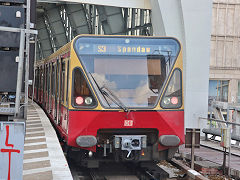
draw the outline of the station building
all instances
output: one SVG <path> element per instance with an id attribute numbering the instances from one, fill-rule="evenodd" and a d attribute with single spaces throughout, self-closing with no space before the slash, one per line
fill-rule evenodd
<path id="1" fill-rule="evenodd" d="M 240 15 L 240 2 L 237 0 L 213 0 L 212 15 L 212 21 L 211 44 L 210 71 L 209 74 L 209 100 L 216 99 L 214 100 L 221 101 L 231 103 L 240 103 L 240 60 L 239 62 L 240 54 L 240 40 L 239 42 L 240 34 L 240 21 L 239 23 Z"/>

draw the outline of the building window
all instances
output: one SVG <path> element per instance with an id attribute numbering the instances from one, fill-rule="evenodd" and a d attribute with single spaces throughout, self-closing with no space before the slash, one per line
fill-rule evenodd
<path id="1" fill-rule="evenodd" d="M 225 102 L 228 102 L 228 93 L 229 81 L 223 80 L 225 81 L 221 80 L 210 80 L 209 83 L 209 100 L 213 100 Z"/>

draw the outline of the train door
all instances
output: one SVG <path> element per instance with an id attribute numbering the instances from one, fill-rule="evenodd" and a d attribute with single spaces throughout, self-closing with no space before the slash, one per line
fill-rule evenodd
<path id="1" fill-rule="evenodd" d="M 68 113 L 69 115 L 68 108 L 68 96 L 69 86 L 68 88 L 69 80 L 69 59 L 66 59 L 65 64 L 65 78 L 64 76 L 65 81 L 65 83 L 64 81 L 65 86 L 64 88 L 66 93 L 65 94 L 65 107 L 63 111 L 63 116 L 62 127 L 65 131 L 66 132 L 67 132 L 68 126 Z"/>
<path id="2" fill-rule="evenodd" d="M 40 102 L 41 90 L 40 91 L 41 87 L 41 67 L 39 68 L 38 77 L 38 92 L 37 101 Z"/>
<path id="3" fill-rule="evenodd" d="M 47 109 L 47 81 L 48 67 L 46 64 L 44 67 L 44 101 L 43 105 L 44 103 L 44 108 Z"/>
<path id="4" fill-rule="evenodd" d="M 40 104 L 42 104 L 43 94 L 43 69 L 41 65 L 40 70 L 40 81 L 39 94 L 39 100 Z"/>
<path id="5" fill-rule="evenodd" d="M 45 91 L 46 85 L 46 67 L 47 66 L 43 65 L 43 93 L 42 104 L 44 108 L 46 107 L 45 104 L 45 95 L 46 89 Z"/>
<path id="6" fill-rule="evenodd" d="M 46 109 L 49 114 L 49 83 L 50 77 L 49 79 L 50 75 L 49 77 L 50 71 L 50 67 L 48 63 L 46 70 Z"/>
<path id="7" fill-rule="evenodd" d="M 62 122 L 64 118 L 65 110 L 66 110 L 65 105 L 64 99 L 66 98 L 64 98 L 65 92 L 65 60 L 63 59 L 61 59 L 61 63 L 60 78 L 60 112 L 59 110 L 60 122 L 60 123 L 62 127 Z"/>
<path id="8" fill-rule="evenodd" d="M 54 97 L 54 121 L 57 122 L 57 98 L 58 94 L 57 96 L 58 88 L 58 75 L 57 64 L 57 60 L 54 66 L 55 74 L 54 73 L 55 78 L 54 76 L 55 82 Z"/>
<path id="9" fill-rule="evenodd" d="M 66 63 L 67 63 L 66 74 L 66 106 L 68 107 L 69 104 L 68 103 L 69 98 L 68 100 L 69 96 L 69 60 L 67 60 Z"/>
<path id="10" fill-rule="evenodd" d="M 59 59 L 57 59 L 56 66 L 56 89 L 55 104 L 55 113 L 56 111 L 55 116 L 56 114 L 55 119 L 55 120 L 58 125 L 59 121 L 59 88 L 60 90 L 59 83 L 59 68 L 60 70 L 59 63 Z"/>
<path id="11" fill-rule="evenodd" d="M 35 77 L 34 84 L 34 89 L 35 87 L 34 92 L 34 99 L 37 100 L 38 94 L 39 79 L 39 68 L 36 68 L 35 71 L 35 75 L 34 79 Z"/>
<path id="12" fill-rule="evenodd" d="M 64 61 L 62 57 L 60 57 L 60 60 L 58 62 L 58 78 L 59 76 L 58 83 L 58 94 L 57 92 L 58 96 L 57 109 L 57 124 L 60 125 L 61 125 L 62 119 L 63 108 L 63 104 L 64 96 L 63 98 L 64 91 L 63 87 L 64 87 L 63 79 L 63 74 L 65 74 L 65 65 Z"/>
<path id="13" fill-rule="evenodd" d="M 49 100 L 48 101 L 49 106 L 48 107 L 48 111 L 50 115 L 52 111 L 51 112 L 52 107 L 52 103 L 51 105 L 52 99 L 51 100 L 52 94 L 51 92 L 53 91 L 51 91 L 52 87 L 52 63 L 49 63 L 49 82 L 48 97 Z"/>
<path id="14" fill-rule="evenodd" d="M 54 97 L 53 99 L 54 93 L 54 79 L 55 81 L 54 76 L 54 66 L 52 62 L 51 67 L 51 90 L 50 94 L 51 92 L 50 99 L 51 99 L 50 102 L 51 100 L 50 105 L 51 103 L 50 109 L 50 113 L 53 120 L 54 118 L 53 110 L 54 112 L 54 107 L 53 102 L 54 104 Z"/>
<path id="15" fill-rule="evenodd" d="M 52 119 L 55 120 L 56 120 L 56 63 L 53 63 L 52 66 L 53 73 L 52 74 L 52 90 L 51 88 L 52 92 Z"/>

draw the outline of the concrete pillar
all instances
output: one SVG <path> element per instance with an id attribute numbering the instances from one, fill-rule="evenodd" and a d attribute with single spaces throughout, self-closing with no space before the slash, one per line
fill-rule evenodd
<path id="1" fill-rule="evenodd" d="M 187 0 L 151 0 L 152 12 L 152 21 L 154 34 L 157 36 L 173 36 L 178 38 L 181 42 L 183 49 L 183 64 L 184 72 L 183 76 L 184 80 L 184 91 L 185 121 L 185 127 L 192 128 L 201 128 L 207 125 L 205 121 L 199 121 L 198 117 L 207 117 L 208 107 L 208 95 L 209 73 L 210 49 L 211 23 L 212 1 L 206 0 L 197 1 Z"/>
<path id="2" fill-rule="evenodd" d="M 229 81 L 228 94 L 228 102 L 231 103 L 237 103 L 238 86 L 238 80 L 236 79 L 232 79 Z"/>
<path id="3" fill-rule="evenodd" d="M 240 135 L 240 126 L 233 126 L 233 132 L 231 133 L 238 135 Z M 240 123 L 240 112 L 238 111 L 235 112 L 236 114 L 235 122 L 237 123 Z M 240 144 L 238 143 L 237 143 L 238 145 Z"/>

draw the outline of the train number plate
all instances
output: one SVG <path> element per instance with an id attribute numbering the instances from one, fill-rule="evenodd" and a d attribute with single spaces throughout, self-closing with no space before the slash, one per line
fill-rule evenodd
<path id="1" fill-rule="evenodd" d="M 124 120 L 124 126 L 133 126 L 133 120 Z"/>

